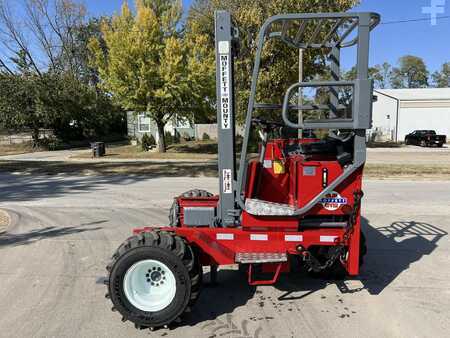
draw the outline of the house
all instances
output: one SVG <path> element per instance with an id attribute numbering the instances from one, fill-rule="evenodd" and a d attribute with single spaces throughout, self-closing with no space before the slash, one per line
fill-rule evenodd
<path id="1" fill-rule="evenodd" d="M 377 96 L 377 101 L 373 105 L 373 126 L 369 133 L 371 139 L 377 141 L 389 141 L 400 142 L 404 140 L 405 136 L 415 130 L 434 130 L 439 134 L 450 136 L 450 88 L 419 88 L 415 89 L 394 89 L 374 90 L 374 95 Z"/>
<path id="2" fill-rule="evenodd" d="M 127 133 L 130 138 L 135 138 L 140 140 L 144 134 L 153 135 L 156 141 L 158 138 L 158 132 L 156 123 L 145 113 L 127 112 Z M 170 133 L 173 137 L 176 131 L 181 137 L 188 138 L 186 137 L 193 138 L 195 132 L 193 122 L 188 118 L 174 116 L 165 126 L 165 133 Z"/>

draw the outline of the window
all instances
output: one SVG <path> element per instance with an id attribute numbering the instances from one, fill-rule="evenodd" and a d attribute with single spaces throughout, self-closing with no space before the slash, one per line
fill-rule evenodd
<path id="1" fill-rule="evenodd" d="M 150 132 L 150 118 L 147 117 L 145 113 L 139 113 L 137 119 L 138 117 L 138 131 L 141 133 Z"/>

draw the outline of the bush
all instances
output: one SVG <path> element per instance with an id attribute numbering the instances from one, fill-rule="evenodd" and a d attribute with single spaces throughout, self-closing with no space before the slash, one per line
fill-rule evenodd
<path id="1" fill-rule="evenodd" d="M 141 145 L 143 151 L 147 151 L 151 149 L 152 147 L 156 145 L 155 139 L 154 139 L 153 135 L 150 134 L 150 136 L 146 133 L 142 136 Z"/>
<path id="2" fill-rule="evenodd" d="M 203 132 L 202 139 L 203 141 L 207 141 L 210 140 L 210 136 L 205 132 L 204 134 Z"/>
<path id="3" fill-rule="evenodd" d="M 173 139 L 173 143 L 177 144 L 180 143 L 181 137 L 180 138 L 180 133 L 176 130 L 175 129 Z"/>
<path id="4" fill-rule="evenodd" d="M 186 132 L 183 132 L 181 136 L 181 138 L 185 141 L 191 141 L 192 139 L 190 135 Z"/>
<path id="5" fill-rule="evenodd" d="M 165 135 L 165 141 L 166 145 L 169 145 L 174 143 L 173 141 L 173 137 L 171 133 L 170 132 L 166 132 Z"/>

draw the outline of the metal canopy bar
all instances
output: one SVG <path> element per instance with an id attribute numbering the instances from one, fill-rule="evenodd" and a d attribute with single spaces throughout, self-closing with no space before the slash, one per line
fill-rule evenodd
<path id="1" fill-rule="evenodd" d="M 359 20 L 354 20 L 353 24 L 344 32 L 340 38 L 336 41 L 335 46 L 339 46 L 345 39 L 348 35 L 350 35 L 353 30 L 358 26 Z"/>
<path id="2" fill-rule="evenodd" d="M 290 22 L 286 20 L 283 20 L 282 23 L 282 27 L 281 36 L 283 37 L 287 36 L 288 27 Z"/>
<path id="3" fill-rule="evenodd" d="M 262 29 L 263 35 L 270 38 L 281 38 L 281 40 L 295 48 L 314 48 L 333 47 L 337 46 L 342 47 L 349 47 L 355 45 L 358 41 L 357 37 L 347 42 L 343 43 L 350 33 L 358 26 L 361 13 L 326 13 L 320 14 L 306 13 L 298 14 L 290 14 L 278 15 L 271 18 L 266 22 Z M 326 37 L 321 42 L 315 41 L 319 36 L 321 31 L 321 26 L 325 26 L 324 22 L 330 20 L 337 21 L 329 32 L 328 30 Z M 306 27 L 308 26 L 308 22 L 313 20 L 320 21 L 314 27 L 311 37 L 308 42 L 301 42 L 305 35 Z M 299 27 L 295 37 L 288 37 L 289 23 L 292 21 L 299 21 Z M 338 38 L 337 42 L 333 41 L 333 37 L 345 22 L 350 22 L 351 26 Z M 380 19 L 379 15 L 375 13 L 368 13 L 371 17 L 370 29 L 372 29 L 379 23 Z M 281 29 L 275 29 L 275 31 L 271 31 L 275 24 L 281 22 L 282 26 Z"/>
<path id="4" fill-rule="evenodd" d="M 333 35 L 339 28 L 347 19 L 348 18 L 340 18 L 335 24 L 325 37 L 323 40 L 322 45 L 326 45 L 326 44 Z"/>
<path id="5" fill-rule="evenodd" d="M 288 108 L 290 110 L 326 110 L 331 109 L 331 104 L 327 105 L 328 104 L 311 104 L 309 105 L 289 105 Z M 283 106 L 280 104 L 255 103 L 254 106 L 255 109 L 266 110 L 278 110 L 282 109 Z M 344 109 L 348 107 L 346 106 L 341 104 L 336 107 L 338 109 Z"/>
<path id="6" fill-rule="evenodd" d="M 308 44 L 313 44 L 313 43 L 317 38 L 321 30 L 324 19 L 319 19 L 313 32 L 313 33 L 310 38 Z"/>
<path id="7" fill-rule="evenodd" d="M 370 31 L 378 25 L 380 21 L 380 17 L 378 16 L 372 16 L 370 22 Z M 358 40 L 358 36 L 355 37 L 355 38 L 348 42 L 344 43 L 341 44 L 340 47 L 343 48 L 349 47 L 354 45 L 356 44 Z"/>
<path id="8" fill-rule="evenodd" d="M 305 30 L 307 21 L 305 20 L 300 22 L 299 28 L 294 40 L 294 44 L 297 45 L 302 40 Z"/>

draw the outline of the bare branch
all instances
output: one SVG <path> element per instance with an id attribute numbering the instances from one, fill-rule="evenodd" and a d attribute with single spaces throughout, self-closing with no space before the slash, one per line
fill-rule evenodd
<path id="1" fill-rule="evenodd" d="M 27 57 L 31 65 L 38 75 L 43 76 L 32 54 L 31 53 L 23 33 L 19 28 L 19 24 L 13 20 L 13 16 L 8 6 L 7 2 L 3 1 L 0 4 L 0 21 L 4 27 L 3 32 L 10 41 L 17 45 L 18 49 L 23 51 Z"/>

